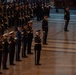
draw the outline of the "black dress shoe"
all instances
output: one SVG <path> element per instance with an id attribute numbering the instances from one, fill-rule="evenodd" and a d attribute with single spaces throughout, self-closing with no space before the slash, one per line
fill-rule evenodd
<path id="1" fill-rule="evenodd" d="M 1 75 L 3 73 L 1 72 L 0 72 Z"/>
<path id="2" fill-rule="evenodd" d="M 42 65 L 40 63 L 36 65 Z"/>
<path id="3" fill-rule="evenodd" d="M 16 61 L 18 61 L 17 59 Z"/>
<path id="4" fill-rule="evenodd" d="M 25 58 L 28 58 L 28 56 L 25 56 Z"/>
<path id="5" fill-rule="evenodd" d="M 69 32 L 69 30 L 65 30 L 65 32 Z"/>
<path id="6" fill-rule="evenodd" d="M 21 62 L 23 60 L 17 60 L 15 61 Z"/>
<path id="7" fill-rule="evenodd" d="M 16 65 L 14 63 L 11 65 Z"/>
<path id="8" fill-rule="evenodd" d="M 28 56 L 22 56 L 22 58 L 28 58 Z"/>
<path id="9" fill-rule="evenodd" d="M 29 53 L 27 54 L 34 54 L 31 52 Z"/>
<path id="10" fill-rule="evenodd" d="M 39 62 L 38 64 L 34 64 L 37 65 L 41 65 Z"/>
<path id="11" fill-rule="evenodd" d="M 6 67 L 2 69 L 9 70 L 7 69 L 10 69 Z"/>
<path id="12" fill-rule="evenodd" d="M 11 64 L 9 65 L 16 65 L 13 63 Z"/>
<path id="13" fill-rule="evenodd" d="M 23 60 L 18 60 L 20 62 Z"/>

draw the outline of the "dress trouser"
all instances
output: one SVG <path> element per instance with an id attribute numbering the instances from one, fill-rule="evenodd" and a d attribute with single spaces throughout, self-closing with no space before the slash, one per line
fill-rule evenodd
<path id="1" fill-rule="evenodd" d="M 7 68 L 7 64 L 8 52 L 4 52 L 3 55 L 3 68 Z"/>
<path id="2" fill-rule="evenodd" d="M 19 44 L 16 45 L 16 59 L 17 61 L 20 60 L 20 55 L 21 45 L 21 41 L 17 43 Z"/>
<path id="3" fill-rule="evenodd" d="M 10 50 L 9 56 L 10 64 L 13 64 L 14 62 L 15 53 L 15 49 L 14 48 L 11 52 Z"/>
<path id="4" fill-rule="evenodd" d="M 66 32 L 68 29 L 69 20 L 65 20 L 65 24 L 64 29 Z"/>
<path id="5" fill-rule="evenodd" d="M 28 47 L 27 52 L 28 54 L 31 53 L 31 47 L 32 43 L 32 39 L 31 37 L 28 41 Z"/>
<path id="6" fill-rule="evenodd" d="M 1 69 L 2 57 L 2 51 L 0 51 L 0 69 Z"/>
<path id="7" fill-rule="evenodd" d="M 26 57 L 26 54 L 27 42 L 22 42 L 23 47 L 22 50 L 22 57 Z"/>
<path id="8" fill-rule="evenodd" d="M 44 32 L 46 33 L 43 33 L 43 44 L 46 44 L 47 42 L 47 38 L 48 32 Z"/>
<path id="9" fill-rule="evenodd" d="M 40 60 L 40 55 L 41 51 L 39 50 L 35 50 L 35 64 L 39 64 Z"/>

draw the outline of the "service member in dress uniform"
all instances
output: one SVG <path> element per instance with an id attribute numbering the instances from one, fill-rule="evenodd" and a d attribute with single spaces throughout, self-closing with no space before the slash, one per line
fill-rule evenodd
<path id="1" fill-rule="evenodd" d="M 16 46 L 16 61 L 21 61 L 20 58 L 21 46 L 21 32 L 22 28 L 19 26 L 18 25 L 18 30 L 16 32 L 16 39 L 17 37 Z"/>
<path id="2" fill-rule="evenodd" d="M 34 48 L 35 52 L 35 65 L 42 65 L 40 64 L 40 60 L 41 48 L 41 41 L 40 34 L 40 30 L 37 30 L 36 33 L 35 40 L 34 38 L 35 44 Z"/>
<path id="3" fill-rule="evenodd" d="M 48 22 L 47 18 L 48 18 L 45 14 L 43 21 L 42 20 L 42 25 L 43 37 L 43 44 L 47 45 L 47 41 L 48 29 Z"/>
<path id="4" fill-rule="evenodd" d="M 2 36 L 0 34 L 0 74 L 2 74 L 1 69 L 2 57 L 3 47 L 2 40 Z"/>
<path id="5" fill-rule="evenodd" d="M 15 35 L 14 31 L 11 31 L 9 34 L 9 59 L 10 65 L 16 65 L 14 63 L 15 51 L 15 45 L 16 41 L 14 37 L 15 37 Z"/>
<path id="6" fill-rule="evenodd" d="M 11 19 L 11 7 L 9 6 L 7 10 L 7 14 L 8 20 L 8 26 L 11 27 L 12 26 L 11 22 L 12 24 Z"/>
<path id="7" fill-rule="evenodd" d="M 27 58 L 27 51 L 28 39 L 28 34 L 27 27 L 29 27 L 25 24 L 23 25 L 22 34 L 21 32 L 22 36 L 22 56 L 23 58 Z"/>
<path id="8" fill-rule="evenodd" d="M 70 16 L 69 7 L 66 7 L 65 10 L 64 14 L 64 18 L 65 22 L 64 31 L 68 31 L 68 26 L 70 18 Z"/>
<path id="9" fill-rule="evenodd" d="M 10 6 L 11 6 L 10 14 L 11 16 L 11 25 L 14 26 L 15 22 L 14 11 L 15 13 L 15 8 L 12 2 Z"/>
<path id="10" fill-rule="evenodd" d="M 36 9 L 36 11 L 37 21 L 41 21 L 42 19 L 42 17 L 43 13 L 42 15 L 43 11 L 41 5 L 38 5 Z"/>
<path id="11" fill-rule="evenodd" d="M 2 35 L 2 28 L 0 24 L 0 35 Z"/>
<path id="12" fill-rule="evenodd" d="M 22 13 L 21 11 L 22 17 L 22 25 L 25 24 L 25 8 L 23 4 L 22 6 L 22 10 L 21 8 Z"/>
<path id="13" fill-rule="evenodd" d="M 4 33 L 4 17 L 2 13 L 0 17 L 1 18 L 0 22 L 2 31 L 2 36 Z"/>
<path id="14" fill-rule="evenodd" d="M 33 26 L 32 28 L 33 23 L 31 19 L 28 23 L 28 46 L 27 53 L 29 54 L 33 54 L 31 50 L 32 43 L 33 37 Z"/>
<path id="15" fill-rule="evenodd" d="M 21 8 L 18 10 L 20 11 L 19 14 L 19 25 L 22 26 L 22 17 Z"/>
<path id="16" fill-rule="evenodd" d="M 4 16 L 4 30 L 8 28 L 8 20 L 6 14 Z"/>
<path id="17" fill-rule="evenodd" d="M 17 26 L 19 26 L 19 12 L 20 14 L 19 8 L 20 7 L 16 6 L 14 15 L 15 19 L 15 29 L 17 32 Z"/>
<path id="18" fill-rule="evenodd" d="M 9 50 L 8 47 L 9 46 L 8 39 L 8 33 L 5 33 L 3 36 L 3 42 L 2 43 L 4 47 L 3 50 L 3 69 L 4 69 L 8 70 L 7 66 L 8 54 Z"/>

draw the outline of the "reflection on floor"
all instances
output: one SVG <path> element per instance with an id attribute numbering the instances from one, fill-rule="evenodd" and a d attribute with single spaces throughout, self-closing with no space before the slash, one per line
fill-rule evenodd
<path id="1" fill-rule="evenodd" d="M 55 15 L 57 14 L 50 14 L 50 18 L 48 19 L 49 21 L 49 26 L 48 41 L 48 45 L 42 45 L 43 47 L 41 53 L 41 61 L 40 61 L 42 65 L 40 66 L 38 66 L 34 65 L 34 52 L 33 48 L 34 44 L 32 44 L 32 49 L 33 55 L 28 55 L 28 58 L 22 58 L 22 62 L 14 62 L 17 64 L 14 66 L 9 66 L 9 65 L 8 63 L 9 70 L 5 71 L 7 70 L 3 70 L 2 69 L 3 73 L 2 75 L 76 75 L 76 15 L 71 15 L 71 18 L 68 29 L 69 29 L 69 32 L 64 32 L 64 25 L 63 14 L 58 15 L 60 14 Z M 33 24 L 34 29 L 34 33 L 37 29 L 41 29 L 41 22 L 38 22 L 34 21 L 34 26 Z M 42 34 L 41 35 L 42 37 Z"/>

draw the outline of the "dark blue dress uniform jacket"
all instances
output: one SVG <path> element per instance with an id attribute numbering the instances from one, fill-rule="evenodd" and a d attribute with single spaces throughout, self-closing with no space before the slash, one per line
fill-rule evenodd
<path id="1" fill-rule="evenodd" d="M 35 45 L 34 50 L 41 50 L 41 38 L 40 37 L 36 35 L 35 40 Z"/>

